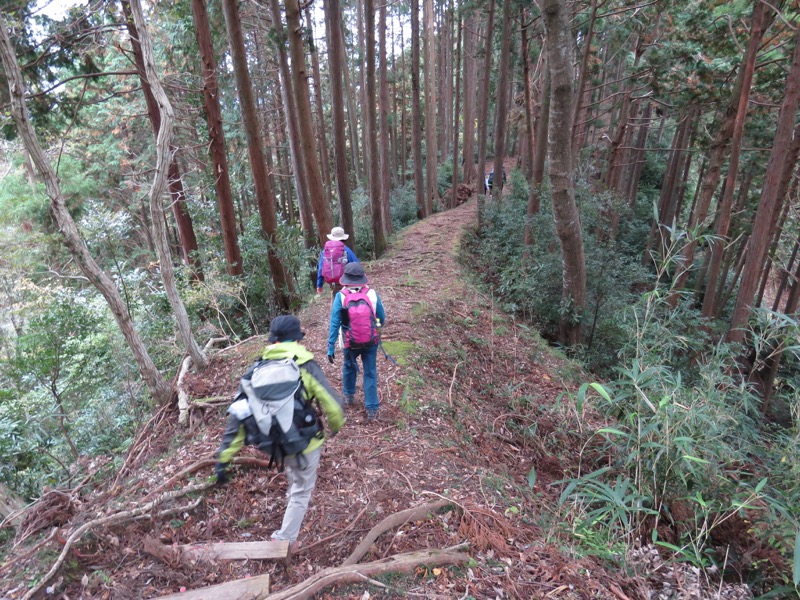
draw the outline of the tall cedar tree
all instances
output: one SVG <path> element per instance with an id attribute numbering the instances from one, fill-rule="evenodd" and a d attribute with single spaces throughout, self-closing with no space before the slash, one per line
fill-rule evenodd
<path id="1" fill-rule="evenodd" d="M 411 129 L 415 191 L 418 218 L 425 218 L 430 216 L 425 199 L 425 191 L 423 177 L 422 138 L 422 123 L 419 75 L 420 71 L 420 42 L 419 19 L 419 0 L 411 0 L 411 79 L 412 95 L 411 99 L 412 111 L 412 125 Z"/>
<path id="2" fill-rule="evenodd" d="M 280 309 L 285 310 L 291 308 L 294 292 L 292 281 L 288 276 L 277 253 L 277 229 L 276 204 L 268 176 L 260 134 L 261 128 L 256 109 L 238 8 L 235 0 L 223 0 L 222 4 L 227 28 L 240 106 L 247 143 L 248 153 L 262 229 L 268 245 L 267 254 L 274 288 L 275 302 Z"/>
<path id="3" fill-rule="evenodd" d="M 324 244 L 333 224 L 328 200 L 322 185 L 319 166 L 315 149 L 315 142 L 303 41 L 303 31 L 300 20 L 300 7 L 297 0 L 285 0 L 288 39 L 291 64 L 292 85 L 302 150 L 302 159 L 308 184 L 309 197 L 316 222 L 320 243 Z"/>
<path id="4" fill-rule="evenodd" d="M 341 10 L 339 0 L 325 0 L 324 4 L 326 29 L 329 45 L 328 58 L 331 101 L 332 135 L 333 135 L 336 182 L 338 196 L 340 224 L 350 236 L 347 242 L 354 249 L 355 240 L 353 218 L 348 175 L 347 152 L 347 136 L 345 120 L 342 63 L 338 58 L 343 55 L 344 39 L 343 41 Z"/>
<path id="5" fill-rule="evenodd" d="M 739 342 L 744 339 L 744 329 L 752 310 L 752 303 L 764 265 L 770 237 L 770 228 L 778 201 L 778 191 L 795 128 L 795 121 L 800 95 L 800 29 L 797 29 L 794 39 L 795 45 L 790 70 L 787 77 L 785 91 L 778 118 L 778 122 L 764 182 L 748 246 L 742 277 L 728 334 L 728 341 Z"/>
<path id="6" fill-rule="evenodd" d="M 273 24 L 274 39 L 278 55 L 278 64 L 279 80 L 288 133 L 289 148 L 294 176 L 295 187 L 298 200 L 298 206 L 305 247 L 309 249 L 317 245 L 318 239 L 315 234 L 313 212 L 309 196 L 309 183 L 305 173 L 306 166 L 302 158 L 303 152 L 299 129 L 296 104 L 293 89 L 292 77 L 290 72 L 285 30 L 282 24 L 280 5 L 277 0 L 271 0 L 270 7 Z M 311 276 L 315 282 L 316 271 Z"/>
<path id="7" fill-rule="evenodd" d="M 425 120 L 426 160 L 426 184 L 425 205 L 427 214 L 433 214 L 433 202 L 438 200 L 437 151 L 437 132 L 436 103 L 437 93 L 434 81 L 436 70 L 433 0 L 423 0 L 423 18 L 425 58 L 424 69 L 426 115 Z"/>
<path id="8" fill-rule="evenodd" d="M 493 179 L 492 196 L 497 199 L 502 195 L 503 183 L 504 162 L 506 151 L 505 144 L 509 94 L 509 78 L 511 51 L 512 30 L 512 0 L 503 0 L 503 13 L 501 48 L 499 60 L 495 113 L 495 128 L 494 171 L 495 175 Z"/>
<path id="9" fill-rule="evenodd" d="M 386 234 L 392 234 L 390 199 L 391 191 L 391 161 L 389 115 L 390 110 L 388 76 L 388 65 L 386 49 L 386 35 L 387 7 L 386 3 L 382 2 L 379 9 L 378 33 L 379 37 L 378 49 L 379 53 L 379 122 L 380 144 L 379 150 L 380 154 L 380 192 L 382 219 L 381 223 Z"/>
<path id="10" fill-rule="evenodd" d="M 226 148 L 221 109 L 219 103 L 219 91 L 216 70 L 216 64 L 206 4 L 206 0 L 191 0 L 192 18 L 199 50 L 203 82 L 203 94 L 209 137 L 208 151 L 211 158 L 218 210 L 220 218 L 220 225 L 228 273 L 234 276 L 243 275 L 243 268 L 238 238 L 234 205 L 226 154 Z"/>
<path id="11" fill-rule="evenodd" d="M 385 251 L 387 244 L 383 223 L 383 214 L 381 196 L 381 173 L 380 158 L 378 153 L 377 126 L 375 56 L 375 13 L 374 0 L 365 0 L 366 28 L 366 81 L 365 98 L 367 133 L 367 150 L 366 155 L 369 177 L 370 201 L 373 239 L 373 249 L 375 256 L 379 256 Z"/>

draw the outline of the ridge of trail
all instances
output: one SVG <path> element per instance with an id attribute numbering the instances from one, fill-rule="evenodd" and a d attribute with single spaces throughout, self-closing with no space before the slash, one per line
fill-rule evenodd
<path id="1" fill-rule="evenodd" d="M 387 341 L 399 339 L 417 341 L 419 330 L 414 327 L 407 327 L 411 321 L 410 314 L 413 307 L 427 300 L 440 297 L 443 291 L 453 292 L 462 286 L 462 279 L 456 259 L 457 247 L 462 234 L 469 225 L 476 222 L 476 202 L 472 200 L 453 209 L 437 213 L 402 230 L 395 236 L 385 254 L 376 261 L 367 261 L 360 257 L 369 280 L 369 286 L 378 292 L 386 310 L 386 326 L 382 338 Z M 327 288 L 300 314 L 307 336 L 303 342 L 317 357 L 324 357 L 327 352 L 327 341 L 330 295 Z"/>

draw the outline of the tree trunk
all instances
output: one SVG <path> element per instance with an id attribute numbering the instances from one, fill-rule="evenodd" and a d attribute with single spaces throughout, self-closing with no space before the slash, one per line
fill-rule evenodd
<path id="1" fill-rule="evenodd" d="M 523 68 L 523 85 L 525 116 L 525 143 L 520 146 L 525 149 L 523 159 L 525 177 L 531 182 L 533 175 L 533 157 L 535 145 L 533 125 L 535 109 L 533 99 L 530 63 L 528 30 L 532 23 L 526 24 L 526 9 L 520 9 L 521 51 L 520 55 Z"/>
<path id="2" fill-rule="evenodd" d="M 425 88 L 425 105 L 426 109 L 425 126 L 426 152 L 426 187 L 425 204 L 427 214 L 432 214 L 434 201 L 438 201 L 437 150 L 437 119 L 436 115 L 437 97 L 437 87 L 434 81 L 436 72 L 435 45 L 436 38 L 434 28 L 433 0 L 423 0 L 423 17 L 425 60 L 424 66 Z"/>
<path id="3" fill-rule="evenodd" d="M 281 17 L 280 8 L 277 2 L 271 2 L 270 6 L 272 19 L 276 34 L 275 43 L 278 54 L 279 83 L 286 117 L 286 127 L 288 132 L 290 156 L 294 173 L 294 180 L 297 193 L 299 214 L 306 250 L 316 246 L 318 238 L 314 230 L 313 212 L 309 197 L 308 180 L 305 174 L 305 166 L 302 158 L 303 152 L 298 125 L 297 112 L 290 71 L 285 37 Z"/>
<path id="4" fill-rule="evenodd" d="M 363 171 L 360 156 L 359 148 L 358 131 L 359 116 L 353 88 L 350 81 L 348 62 L 348 57 L 344 43 L 342 42 L 340 51 L 341 53 L 339 58 L 340 64 L 345 66 L 342 70 L 346 101 L 350 140 L 351 149 L 354 174 L 354 180 L 358 187 L 358 182 L 362 179 Z M 342 40 L 344 40 L 344 23 L 342 22 L 340 35 Z"/>
<path id="5" fill-rule="evenodd" d="M 378 131 L 377 124 L 376 96 L 375 51 L 375 11 L 374 0 L 364 0 L 366 37 L 366 63 L 365 67 L 366 83 L 365 97 L 366 121 L 366 138 L 368 145 L 368 150 L 366 154 L 369 178 L 371 218 L 373 237 L 373 250 L 376 257 L 381 255 L 385 251 L 387 244 L 384 230 L 381 191 L 381 169 L 377 138 Z"/>
<path id="6" fill-rule="evenodd" d="M 222 5 L 231 48 L 231 55 L 247 142 L 249 161 L 253 177 L 253 181 L 263 234 L 268 242 L 268 260 L 273 281 L 276 304 L 283 310 L 287 310 L 291 307 L 294 296 L 294 287 L 291 278 L 287 276 L 276 250 L 277 238 L 277 223 L 275 201 L 268 177 L 260 135 L 261 130 L 254 99 L 238 8 L 235 0 L 223 0 Z M 310 107 L 305 116 L 309 131 L 311 128 Z M 308 131 L 309 139 L 313 139 L 313 132 Z"/>
<path id="7" fill-rule="evenodd" d="M 225 142 L 216 71 L 216 66 L 205 0 L 192 0 L 191 5 L 194 28 L 200 54 L 203 79 L 203 95 L 209 134 L 209 153 L 213 167 L 217 204 L 220 217 L 220 225 L 228 273 L 234 276 L 243 275 L 243 266 L 238 241 L 235 211 L 227 163 Z"/>
<path id="8" fill-rule="evenodd" d="M 392 233 L 390 201 L 391 189 L 391 164 L 390 141 L 389 114 L 390 107 L 389 98 L 388 69 L 386 47 L 386 18 L 387 8 L 386 3 L 382 2 L 379 9 L 379 21 L 378 25 L 379 43 L 379 111 L 380 157 L 380 195 L 381 219 L 384 235 Z"/>
<path id="9" fill-rule="evenodd" d="M 509 77 L 511 53 L 512 25 L 512 1 L 504 0 L 503 7 L 502 40 L 499 61 L 497 87 L 495 125 L 494 176 L 492 190 L 492 197 L 498 199 L 502 196 L 503 186 L 504 161 L 506 153 L 506 126 L 508 110 L 509 88 Z"/>
<path id="10" fill-rule="evenodd" d="M 560 312 L 559 336 L 562 343 L 570 347 L 581 342 L 582 319 L 586 304 L 586 282 L 584 248 L 580 219 L 575 199 L 573 153 L 571 139 L 574 100 L 572 84 L 573 80 L 572 38 L 569 20 L 569 12 L 564 0 L 539 0 L 547 38 L 545 46 L 551 78 L 550 125 L 548 136 L 549 171 L 552 188 L 553 215 L 562 253 L 562 306 Z"/>
<path id="11" fill-rule="evenodd" d="M 145 78 L 158 107 L 160 125 L 156 141 L 156 163 L 155 174 L 149 194 L 153 231 L 153 238 L 158 250 L 161 278 L 176 321 L 177 326 L 186 350 L 196 365 L 203 370 L 208 364 L 208 358 L 197 343 L 192 332 L 188 314 L 177 290 L 162 202 L 162 198 L 167 186 L 167 176 L 171 161 L 171 145 L 174 123 L 174 112 L 156 72 L 152 45 L 142 12 L 139 0 L 130 0 L 130 7 L 140 46 Z"/>
<path id="12" fill-rule="evenodd" d="M 731 99 L 723 116 L 717 135 L 711 145 L 707 167 L 696 206 L 689 219 L 688 228 L 691 238 L 682 251 L 673 288 L 679 290 L 683 288 L 693 265 L 697 243 L 696 238 L 703 226 L 706 219 L 712 198 L 719 181 L 728 141 L 738 135 L 740 146 L 758 48 L 765 28 L 765 3 L 755 2 L 752 15 L 751 34 L 732 93 Z M 718 272 L 721 250 L 719 241 L 711 241 L 711 255 L 706 298 L 709 296 L 708 291 L 714 289 Z M 703 314 L 710 316 L 714 300 L 712 292 L 708 304 L 704 298 Z M 735 180 L 736 171 L 729 168 L 730 188 Z M 718 229 L 725 223 L 719 223 Z"/>
<path id="13" fill-rule="evenodd" d="M 668 228 L 672 227 L 677 207 L 677 186 L 682 169 L 683 160 L 688 144 L 689 133 L 696 111 L 693 106 L 681 113 L 682 117 L 674 135 L 667 167 L 658 203 L 659 209 L 658 218 L 652 223 L 648 240 L 642 262 L 647 265 L 651 258 L 651 252 L 654 246 L 658 247 L 657 254 L 660 259 L 664 258 L 669 251 L 671 241 L 668 237 Z"/>
<path id="14" fill-rule="evenodd" d="M 728 171 L 724 185 L 722 197 L 719 203 L 719 218 L 715 226 L 715 235 L 717 239 L 710 242 L 709 250 L 711 254 L 705 295 L 703 305 L 703 316 L 710 317 L 716 313 L 715 306 L 719 305 L 715 293 L 717 286 L 724 247 L 723 240 L 727 237 L 732 217 L 731 210 L 736 180 L 738 175 L 742 141 L 757 51 L 763 32 L 765 5 L 761 2 L 756 2 L 753 10 L 750 42 L 745 55 L 744 74 L 738 96 L 731 138 L 731 146 Z"/>
<path id="15" fill-rule="evenodd" d="M 649 130 L 652 107 L 652 103 L 647 102 L 640 118 L 640 124 L 636 139 L 631 169 L 625 193 L 630 207 L 635 208 L 637 200 L 639 182 L 643 166 L 646 161 L 645 153 Z"/>
<path id="16" fill-rule="evenodd" d="M 51 202 L 50 207 L 65 245 L 86 277 L 105 298 L 131 350 L 140 373 L 154 399 L 160 404 L 168 402 L 172 397 L 173 389 L 164 379 L 154 364 L 135 329 L 129 312 L 113 280 L 100 268 L 91 255 L 69 211 L 57 176 L 39 143 L 29 118 L 24 100 L 25 90 L 22 75 L 16 59 L 4 17 L 0 14 L 0 55 L 9 87 L 11 115 L 23 144 L 30 155 L 44 183 Z"/>
<path id="17" fill-rule="evenodd" d="M 462 164 L 463 173 L 462 178 L 465 184 L 470 185 L 475 179 L 474 141 L 475 133 L 475 92 L 476 68 L 475 51 L 477 34 L 475 30 L 478 25 L 474 10 L 469 12 L 465 22 L 463 62 L 463 120 L 464 124 Z"/>
<path id="18" fill-rule="evenodd" d="M 478 115 L 477 119 L 478 135 L 478 166 L 477 175 L 479 179 L 478 184 L 478 206 L 477 210 L 478 230 L 482 230 L 482 222 L 483 204 L 486 192 L 484 182 L 486 173 L 487 122 L 488 122 L 490 82 L 492 57 L 495 1 L 489 0 L 488 5 L 484 66 L 480 92 L 478 99 Z"/>
<path id="19" fill-rule="evenodd" d="M 411 74 L 412 98 L 411 102 L 412 108 L 412 141 L 414 160 L 414 170 L 415 192 L 418 218 L 425 218 L 430 216 L 425 199 L 425 190 L 423 178 L 422 142 L 422 123 L 419 74 L 420 70 L 419 7 L 418 0 L 411 0 L 411 40 L 412 48 L 411 53 L 412 57 Z"/>
<path id="20" fill-rule="evenodd" d="M 173 213 L 178 229 L 183 261 L 190 266 L 193 278 L 202 281 L 203 277 L 202 266 L 197 255 L 198 247 L 191 217 L 188 211 L 185 194 L 182 183 L 180 168 L 177 162 L 176 150 L 175 146 L 170 146 L 170 161 L 168 173 L 168 183 Z M 120 0 L 121 5 L 132 48 L 132 53 L 142 86 L 149 121 L 156 137 L 160 126 L 160 116 L 157 103 L 146 79 L 143 57 L 137 31 L 130 12 L 129 0 Z"/>
<path id="21" fill-rule="evenodd" d="M 354 228 L 348 176 L 347 153 L 347 139 L 344 106 L 342 63 L 336 59 L 344 54 L 344 41 L 342 37 L 342 24 L 340 0 L 325 0 L 324 5 L 329 42 L 328 60 L 330 77 L 331 107 L 333 128 L 334 154 L 336 166 L 336 179 L 340 217 L 340 225 L 351 235 L 347 242 L 354 249 L 355 241 Z"/>
<path id="22" fill-rule="evenodd" d="M 742 342 L 744 335 L 744 328 L 750 316 L 754 296 L 763 267 L 769 241 L 769 230 L 774 218 L 773 214 L 778 204 L 778 195 L 795 127 L 795 117 L 800 99 L 800 28 L 795 35 L 795 46 L 790 70 L 787 79 L 784 97 L 781 105 L 776 132 L 758 207 L 754 221 L 743 274 L 727 338 L 732 342 Z"/>
<path id="23" fill-rule="evenodd" d="M 327 235 L 333 227 L 332 217 L 327 199 L 321 182 L 319 166 L 315 152 L 311 110 L 302 35 L 303 31 L 300 21 L 300 9 L 298 0 L 285 0 L 287 27 L 290 54 L 292 79 L 296 113 L 302 147 L 302 159 L 308 184 L 308 191 L 317 226 L 320 244 L 324 245 Z"/>
<path id="24" fill-rule="evenodd" d="M 317 138 L 319 146 L 319 156 L 321 165 L 322 175 L 326 199 L 332 190 L 330 172 L 327 137 L 324 116 L 322 96 L 322 86 L 318 55 L 314 38 L 312 15 L 310 4 L 306 6 L 306 18 L 308 25 L 309 51 L 311 59 L 314 87 L 314 96 L 317 122 Z"/>
<path id="25" fill-rule="evenodd" d="M 455 100 L 453 127 L 453 151 L 452 160 L 453 168 L 452 172 L 451 207 L 457 206 L 458 200 L 458 177 L 459 133 L 459 118 L 460 98 L 459 94 L 460 90 L 462 33 L 462 20 L 460 16 L 457 25 L 456 58 L 455 68 L 456 80 L 454 92 Z"/>
<path id="26" fill-rule="evenodd" d="M 535 145 L 527 208 L 527 217 L 524 235 L 524 244 L 530 247 L 534 242 L 534 238 L 531 221 L 533 217 L 539 213 L 541 201 L 541 191 L 543 180 L 549 130 L 550 98 L 550 75 L 545 59 L 542 63 L 542 84 L 540 113 L 535 130 Z"/>
<path id="27" fill-rule="evenodd" d="M 588 65 L 591 52 L 591 45 L 593 40 L 594 30 L 597 14 L 597 0 L 591 0 L 591 14 L 587 33 L 585 37 L 584 47 L 575 95 L 576 100 L 575 105 L 573 121 L 573 129 L 571 140 L 576 156 L 582 147 L 581 140 L 585 139 L 585 135 L 588 120 L 586 116 L 587 112 L 584 109 L 585 103 L 585 86 L 588 75 Z"/>

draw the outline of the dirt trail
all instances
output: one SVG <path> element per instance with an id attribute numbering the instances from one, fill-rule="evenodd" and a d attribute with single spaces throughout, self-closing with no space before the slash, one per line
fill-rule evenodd
<path id="1" fill-rule="evenodd" d="M 396 349 L 399 367 L 378 356 L 378 372 L 381 413 L 378 422 L 366 422 L 361 393 L 340 434 L 325 444 L 316 489 L 299 538 L 305 549 L 292 558 L 292 567 L 265 561 L 198 562 L 166 561 L 149 553 L 147 543 L 174 544 L 265 540 L 279 526 L 285 506 L 285 477 L 273 471 L 248 465 L 234 466 L 228 485 L 204 492 L 202 505 L 182 515 L 136 522 L 85 541 L 78 549 L 65 590 L 69 597 L 129 599 L 151 597 L 270 572 L 273 590 L 284 589 L 321 569 L 341 564 L 371 527 L 390 514 L 446 496 L 458 508 L 426 520 L 409 523 L 378 538 L 363 561 L 372 560 L 407 551 L 449 547 L 466 541 L 476 562 L 466 569 L 418 570 L 417 575 L 392 579 L 382 588 L 365 583 L 338 589 L 332 595 L 342 597 L 421 598 L 620 598 L 609 590 L 613 580 L 593 559 L 567 560 L 543 535 L 540 524 L 549 526 L 555 491 L 546 484 L 565 475 L 560 460 L 577 444 L 576 425 L 552 408 L 566 384 L 558 380 L 565 367 L 528 328 L 517 324 L 463 276 L 456 259 L 459 240 L 476 220 L 476 199 L 435 215 L 398 233 L 384 257 L 364 264 L 371 286 L 380 294 L 386 310 L 385 343 Z M 194 413 L 190 430 L 179 429 L 171 417 L 141 453 L 134 472 L 123 488 L 130 503 L 216 450 L 225 424 L 224 406 Z M 264 335 L 215 353 L 210 368 L 188 379 L 192 398 L 230 397 L 243 370 L 259 355 L 267 341 Z M 325 361 L 331 294 L 323 291 L 300 314 L 308 346 L 334 385 L 340 388 L 342 356 L 338 350 L 335 366 Z M 102 511 L 113 490 L 84 499 L 83 510 Z M 528 485 L 528 475 L 534 467 L 537 479 L 533 494 Z M 264 458 L 250 447 L 239 455 Z M 82 573 L 98 573 L 87 580 L 81 584 Z M 212 475 L 209 467 L 197 475 Z"/>

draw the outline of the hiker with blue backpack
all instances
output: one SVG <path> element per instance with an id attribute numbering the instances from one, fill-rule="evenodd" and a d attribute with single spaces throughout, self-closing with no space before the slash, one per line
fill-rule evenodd
<path id="1" fill-rule="evenodd" d="M 346 264 L 360 262 L 354 252 L 343 242 L 349 238 L 342 227 L 333 227 L 331 233 L 327 235 L 328 240 L 325 244 L 320 254 L 316 282 L 316 293 L 321 293 L 326 282 L 331 286 L 334 294 L 341 289 L 340 280 Z"/>
<path id="2" fill-rule="evenodd" d="M 291 314 L 274 317 L 270 325 L 269 342 L 261 357 L 242 377 L 233 402 L 228 409 L 227 424 L 218 453 L 215 471 L 218 485 L 227 483 L 229 463 L 244 445 L 253 445 L 270 457 L 270 465 L 277 464 L 280 469 L 285 468 L 288 482 L 287 503 L 281 527 L 272 534 L 272 539 L 289 541 L 291 552 L 297 549 L 297 539 L 316 481 L 322 446 L 326 437 L 321 419 L 314 405 L 315 400 L 324 415 L 331 436 L 335 435 L 345 422 L 341 398 L 331 385 L 310 351 L 299 343 L 304 337 L 299 319 Z"/>
<path id="3" fill-rule="evenodd" d="M 379 401 L 377 389 L 377 353 L 380 342 L 380 331 L 385 322 L 385 312 L 380 298 L 376 292 L 368 287 L 368 280 L 361 263 L 350 263 L 345 266 L 344 272 L 340 280 L 343 289 L 335 295 L 331 310 L 327 356 L 330 363 L 334 364 L 336 343 L 339 339 L 343 350 L 343 360 L 342 377 L 345 406 L 353 406 L 359 369 L 357 360 L 360 356 L 363 369 L 363 384 L 365 408 L 368 421 L 378 419 Z"/>

